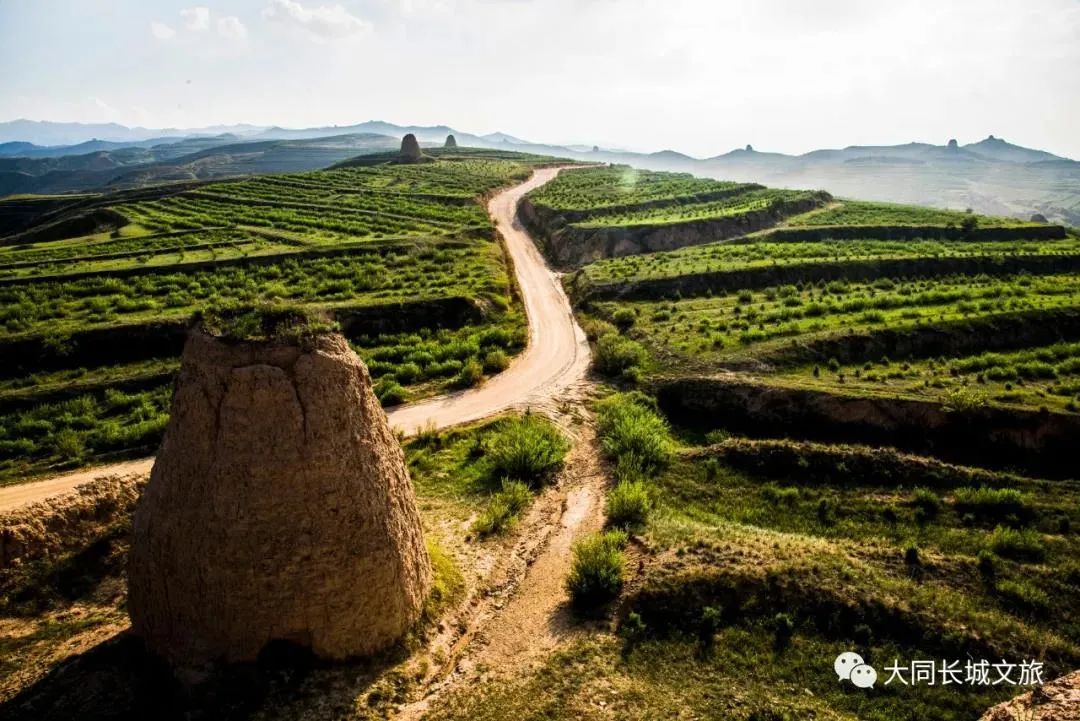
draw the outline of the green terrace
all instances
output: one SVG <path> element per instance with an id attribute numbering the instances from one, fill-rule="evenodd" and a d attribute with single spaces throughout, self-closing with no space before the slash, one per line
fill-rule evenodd
<path id="1" fill-rule="evenodd" d="M 630 208 L 617 213 L 610 213 L 595 217 L 588 217 L 573 225 L 584 228 L 595 228 L 619 226 L 648 226 L 676 224 L 702 220 L 737 216 L 757 211 L 769 210 L 781 207 L 785 204 L 817 199 L 820 194 L 815 191 L 805 191 L 770 189 L 749 189 L 722 199 L 702 202 L 693 202 L 638 209 Z"/>
<path id="2" fill-rule="evenodd" d="M 174 375 L 179 366 L 178 358 L 170 357 L 86 368 L 80 367 L 0 379 L 0 483 L 33 474 L 82 464 L 153 453 L 167 420 Z M 361 335 L 350 339 L 353 348 L 367 363 L 380 400 L 386 407 L 477 384 L 484 378 L 504 370 L 525 345 L 526 329 L 523 314 L 514 311 L 489 317 L 457 329 L 427 327 L 403 333 Z"/>
<path id="3" fill-rule="evenodd" d="M 557 210 L 599 210 L 667 201 L 680 202 L 708 196 L 761 187 L 756 185 L 719 181 L 694 177 L 689 174 L 646 171 L 623 166 L 584 168 L 573 173 L 564 174 L 529 195 L 533 202 Z"/>
<path id="4" fill-rule="evenodd" d="M 969 258 L 974 257 L 1077 254 L 1080 250 L 1080 239 L 1025 241 L 876 240 L 872 239 L 832 240 L 805 242 L 770 242 L 766 233 L 754 242 L 732 241 L 687 247 L 672 251 L 600 260 L 585 267 L 580 272 L 589 283 L 603 284 L 705 273 L 721 273 L 725 271 L 820 263 L 842 263 L 847 261 L 925 258 Z"/>
<path id="5" fill-rule="evenodd" d="M 196 228 L 240 225 L 279 229 L 299 233 L 325 241 L 337 241 L 356 238 L 370 238 L 374 239 L 455 232 L 463 227 L 438 220 L 409 216 L 394 216 L 371 212 L 363 212 L 343 207 L 268 205 L 205 195 L 181 195 L 116 207 L 117 211 L 134 223 L 151 230 L 160 232 Z"/>
<path id="6" fill-rule="evenodd" d="M 656 369 L 671 372 L 680 367 L 706 367 L 723 361 L 742 360 L 826 335 L 843 336 L 859 330 L 898 330 L 1000 314 L 1076 307 L 1080 302 L 1080 284 L 1073 275 L 1020 276 L 952 276 L 930 279 L 882 278 L 867 282 L 833 281 L 744 290 L 705 297 L 658 301 L 597 301 L 591 305 L 593 315 L 621 326 L 653 352 Z"/>
<path id="7" fill-rule="evenodd" d="M 881 225 L 951 226 L 961 227 L 966 223 L 972 223 L 979 227 L 1021 227 L 1045 225 L 1006 217 L 988 216 L 919 206 L 850 200 L 843 200 L 823 208 L 789 219 L 785 225 L 797 227 L 864 225 L 868 226 Z"/>
<path id="8" fill-rule="evenodd" d="M 252 230 L 234 229 L 197 229 L 96 241 L 79 238 L 34 245 L 26 250 L 0 254 L 0 279 L 33 279 L 48 276 L 82 274 L 176 266 L 190 263 L 207 264 L 255 256 L 274 255 L 298 251 L 307 246 L 290 237 Z M 125 230 L 137 226 L 125 226 Z"/>
<path id="9" fill-rule="evenodd" d="M 459 295 L 480 298 L 507 296 L 509 280 L 502 250 L 496 243 L 479 241 L 464 247 L 408 247 L 386 253 L 363 253 L 326 257 L 286 256 L 277 264 L 227 265 L 184 272 L 172 271 L 165 265 L 157 272 L 124 277 L 101 274 L 68 281 L 54 280 L 0 286 L 0 339 L 20 334 L 58 334 L 97 325 L 138 322 L 189 315 L 200 306 L 233 302 L 247 303 L 276 300 L 315 305 L 374 304 L 411 299 Z"/>
<path id="10" fill-rule="evenodd" d="M 1080 489 L 1074 481 L 1051 481 L 956 466 L 878 448 L 740 439 L 712 433 L 704 445 L 677 443 L 646 397 L 634 393 L 613 395 L 597 404 L 601 445 L 622 482 L 641 485 L 650 500 L 620 563 L 630 578 L 618 600 L 617 633 L 600 632 L 571 642 L 535 669 L 452 696 L 433 713 L 436 719 L 499 719 L 510 713 L 532 718 L 608 717 L 644 720 L 665 717 L 676 707 L 695 718 L 945 719 L 976 718 L 990 705 L 1017 692 L 1003 687 L 885 685 L 883 674 L 872 698 L 837 683 L 830 664 L 840 652 L 855 649 L 877 669 L 897 658 L 1038 658 L 1051 677 L 1074 668 L 1080 656 L 1075 638 L 1078 619 L 1075 527 Z M 603 419 L 617 407 L 621 421 L 608 424 Z"/>
<path id="11" fill-rule="evenodd" d="M 937 400 L 950 406 L 969 407 L 991 403 L 1077 412 L 1080 407 L 1080 343 L 1061 342 L 1006 352 L 991 352 L 895 362 L 886 357 L 871 361 L 844 364 L 834 357 L 825 362 L 794 368 L 772 378 L 770 382 L 831 390 Z"/>
<path id="12" fill-rule="evenodd" d="M 0 344 L 12 361 L 0 380 L 0 481 L 152 451 L 164 427 L 184 329 L 194 314 L 207 307 L 278 302 L 330 310 L 370 370 L 379 399 L 388 406 L 475 384 L 506 368 L 525 343 L 525 317 L 511 295 L 510 270 L 481 202 L 487 193 L 527 177 L 532 167 L 552 161 L 542 157 L 463 150 L 422 165 L 401 165 L 367 156 L 362 165 L 301 174 L 259 177 L 118 196 L 131 199 L 109 204 L 109 197 L 79 199 L 115 210 L 131 222 L 112 230 L 54 240 L 0 246 Z"/>

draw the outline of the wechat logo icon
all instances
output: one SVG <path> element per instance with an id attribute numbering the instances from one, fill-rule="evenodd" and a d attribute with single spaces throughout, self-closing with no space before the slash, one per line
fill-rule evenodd
<path id="1" fill-rule="evenodd" d="M 859 654 L 852 652 L 844 652 L 837 656 L 834 662 L 834 669 L 840 681 L 848 680 L 858 688 L 872 688 L 877 679 L 876 670 L 865 662 Z"/>

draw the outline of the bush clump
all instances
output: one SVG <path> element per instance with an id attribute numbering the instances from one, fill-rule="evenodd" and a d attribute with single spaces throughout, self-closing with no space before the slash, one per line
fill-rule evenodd
<path id="1" fill-rule="evenodd" d="M 302 343 L 318 335 L 339 330 L 339 326 L 321 313 L 305 307 L 270 303 L 252 305 L 236 304 L 224 304 L 195 313 L 194 323 L 211 335 L 233 342 L 252 341 L 268 341 L 284 343 Z"/>
<path id="2" fill-rule="evenodd" d="M 987 539 L 987 549 L 998 556 L 1024 562 L 1042 562 L 1046 556 L 1046 550 L 1038 533 L 1030 529 L 1019 530 L 1004 526 L 997 526 Z"/>
<path id="3" fill-rule="evenodd" d="M 524 417 L 505 420 L 499 429 L 489 438 L 486 456 L 490 465 L 490 472 L 493 478 L 506 478 L 523 481 L 531 486 L 542 482 L 555 473 L 562 465 L 569 446 L 561 432 L 545 419 L 527 413 Z"/>
<path id="4" fill-rule="evenodd" d="M 603 452 L 610 459 L 616 462 L 617 472 L 621 478 L 628 479 L 636 475 L 648 475 L 660 470 L 670 462 L 674 451 L 674 445 L 666 420 L 660 416 L 652 399 L 639 392 L 613 394 L 597 403 L 598 429 Z"/>
<path id="5" fill-rule="evenodd" d="M 607 519 L 610 524 L 617 527 L 626 528 L 641 526 L 645 524 L 652 506 L 648 491 L 644 483 L 639 480 L 622 480 L 608 494 L 606 508 Z"/>
<path id="6" fill-rule="evenodd" d="M 923 522 L 936 518 L 939 514 L 941 510 L 941 501 L 937 494 L 927 489 L 920 488 L 915 490 L 911 503 L 916 510 L 916 520 Z"/>
<path id="7" fill-rule="evenodd" d="M 627 532 L 620 530 L 608 530 L 582 539 L 574 545 L 572 565 L 567 581 L 567 587 L 574 605 L 580 609 L 591 609 L 605 604 L 615 598 L 621 590 L 624 582 L 624 558 L 623 549 L 628 541 Z"/>
<path id="8" fill-rule="evenodd" d="M 387 379 L 382 379 L 375 385 L 374 392 L 383 407 L 389 407 L 399 405 L 407 401 L 408 395 L 404 388 L 396 381 Z"/>
<path id="9" fill-rule="evenodd" d="M 646 356 L 645 349 L 637 342 L 622 336 L 617 333 L 607 333 L 599 338 L 596 344 L 593 361 L 593 365 L 596 371 L 606 376 L 613 377 L 628 374 L 631 370 L 640 368 L 644 363 Z"/>
<path id="10" fill-rule="evenodd" d="M 479 384 L 483 378 L 483 367 L 479 361 L 472 357 L 464 363 L 454 381 L 454 385 L 459 388 L 468 388 L 473 387 Z"/>
<path id="11" fill-rule="evenodd" d="M 1034 516 L 1034 510 L 1026 496 L 1020 490 L 1009 488 L 998 489 L 985 487 L 976 488 L 964 487 L 956 490 L 954 497 L 954 506 L 960 514 L 972 513 L 976 518 L 1003 521 L 1007 520 L 1018 524 L 1030 521 Z"/>
<path id="12" fill-rule="evenodd" d="M 484 510 L 473 524 L 472 530 L 481 536 L 486 536 L 501 533 L 511 528 L 519 516 L 528 506 L 532 499 L 532 495 L 528 487 L 524 482 L 504 479 L 501 485 L 501 490 L 491 495 Z"/>

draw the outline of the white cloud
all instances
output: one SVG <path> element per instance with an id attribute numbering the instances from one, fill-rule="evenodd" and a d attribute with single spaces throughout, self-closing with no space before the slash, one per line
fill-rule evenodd
<path id="1" fill-rule="evenodd" d="M 150 31 L 153 37 L 158 40 L 165 41 L 172 39 L 175 36 L 176 32 L 173 28 L 166 24 L 158 21 L 154 21 L 150 23 Z"/>
<path id="2" fill-rule="evenodd" d="M 208 29 L 210 24 L 210 8 L 203 6 L 196 6 L 183 9 L 179 12 L 185 22 L 185 27 L 189 30 L 196 31 L 200 31 Z"/>
<path id="3" fill-rule="evenodd" d="M 248 35 L 247 29 L 237 16 L 227 16 L 218 19 L 216 24 L 218 34 L 226 39 L 238 42 L 242 42 L 246 40 Z"/>
<path id="4" fill-rule="evenodd" d="M 303 28 L 321 38 L 339 38 L 371 30 L 371 23 L 349 13 L 342 5 L 321 6 L 308 8 L 293 0 L 270 0 L 263 12 L 263 16 L 270 20 L 290 23 Z"/>

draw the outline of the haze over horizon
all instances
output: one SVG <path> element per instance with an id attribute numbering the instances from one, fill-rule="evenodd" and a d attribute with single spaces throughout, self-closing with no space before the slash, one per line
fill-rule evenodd
<path id="1" fill-rule="evenodd" d="M 679 0 L 664 3 L 603 0 L 239 0 L 201 5 L 189 1 L 59 0 L 51 3 L 0 3 L 0 65 L 8 70 L 0 95 L 0 117 L 184 128 L 245 123 L 289 127 L 349 125 L 371 119 L 420 125 L 444 125 L 479 134 L 501 131 L 538 142 L 594 144 L 646 151 L 669 149 L 707 158 L 750 143 L 760 150 L 797 154 L 824 147 L 980 140 L 988 135 L 1068 157 L 1080 158 L 1080 138 L 1072 126 L 1080 108 L 1074 69 L 1080 66 L 1080 4 L 1073 0 L 1039 0 L 1023 3 L 967 1 L 943 7 L 924 1 L 874 8 L 852 0 L 708 3 Z"/>

